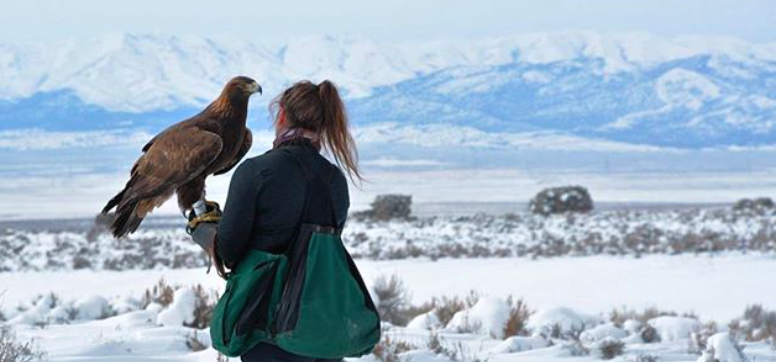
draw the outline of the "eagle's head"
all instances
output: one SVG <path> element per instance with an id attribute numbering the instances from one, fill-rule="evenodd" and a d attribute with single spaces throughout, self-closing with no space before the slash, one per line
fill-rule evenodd
<path id="1" fill-rule="evenodd" d="M 247 100 L 252 95 L 256 93 L 262 94 L 262 89 L 258 82 L 257 82 L 251 78 L 244 76 L 238 76 L 233 78 L 226 84 L 222 93 L 222 96 L 226 96 L 231 100 Z"/>

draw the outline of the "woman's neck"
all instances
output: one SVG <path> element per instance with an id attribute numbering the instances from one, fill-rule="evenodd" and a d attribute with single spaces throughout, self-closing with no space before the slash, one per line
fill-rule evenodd
<path id="1" fill-rule="evenodd" d="M 320 139 L 320 135 L 316 132 L 300 128 L 278 128 L 276 131 L 276 138 L 273 144 L 273 148 L 277 148 L 284 144 L 285 144 L 297 141 L 309 141 L 316 149 L 320 150 L 321 146 Z"/>

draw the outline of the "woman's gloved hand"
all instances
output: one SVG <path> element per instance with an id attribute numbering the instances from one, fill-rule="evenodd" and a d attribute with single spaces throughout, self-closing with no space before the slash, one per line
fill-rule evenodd
<path id="1" fill-rule="evenodd" d="M 189 221 L 186 230 L 189 235 L 191 235 L 193 241 L 203 248 L 203 250 L 208 251 L 211 249 L 216 235 L 218 224 L 220 220 L 222 212 L 218 203 L 211 201 L 206 201 L 206 212 L 197 216 L 193 210 L 190 212 L 188 217 Z"/>

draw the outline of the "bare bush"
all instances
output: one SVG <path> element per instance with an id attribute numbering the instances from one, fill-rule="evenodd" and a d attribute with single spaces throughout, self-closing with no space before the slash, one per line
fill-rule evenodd
<path id="1" fill-rule="evenodd" d="M 774 203 L 772 199 L 768 197 L 758 197 L 760 198 L 750 199 L 746 198 L 738 200 L 733 206 L 733 210 L 740 212 L 748 212 L 756 214 L 763 214 L 770 211 L 774 208 Z"/>
<path id="2" fill-rule="evenodd" d="M 768 341 L 772 343 L 776 346 L 776 311 L 766 310 L 759 304 L 755 304 L 747 307 L 744 312 L 743 316 L 730 322 L 729 327 L 731 334 L 738 338 L 748 341 Z"/>
<path id="3" fill-rule="evenodd" d="M 652 319 L 663 316 L 678 316 L 679 314 L 673 311 L 660 310 L 654 307 L 646 308 L 641 311 L 634 310 L 623 307 L 624 308 L 612 310 L 609 315 L 609 320 L 620 328 L 626 320 L 635 320 L 645 324 Z M 684 316 L 697 319 L 698 318 L 691 313 L 686 313 L 681 316 Z"/>
<path id="4" fill-rule="evenodd" d="M 382 319 L 396 325 L 404 325 L 408 322 L 406 310 L 409 304 L 409 294 L 402 280 L 396 274 L 389 277 L 381 276 L 374 281 L 373 289 L 379 300 L 377 307 L 379 313 Z"/>
<path id="5" fill-rule="evenodd" d="M 596 347 L 597 351 L 601 358 L 601 359 L 608 360 L 612 359 L 623 354 L 625 349 L 625 345 L 622 341 L 609 337 L 599 342 Z"/>
<path id="6" fill-rule="evenodd" d="M 189 324 L 185 324 L 186 326 L 199 329 L 209 328 L 212 318 L 214 309 L 218 299 L 218 296 L 206 290 L 201 284 L 191 287 L 196 297 L 193 322 Z"/>
<path id="7" fill-rule="evenodd" d="M 435 354 L 445 356 L 451 361 L 483 362 L 487 361 L 479 358 L 467 348 L 460 341 L 451 345 L 449 345 L 440 338 L 437 333 L 433 332 L 429 334 L 429 338 L 426 344 L 426 348 Z"/>
<path id="8" fill-rule="evenodd" d="M 579 340 L 575 340 L 568 343 L 562 345 L 562 348 L 568 351 L 570 355 L 575 357 L 586 356 L 590 354 L 590 350 L 585 346 Z"/>
<path id="9" fill-rule="evenodd" d="M 466 297 L 462 298 L 457 296 L 451 297 L 434 297 L 432 300 L 432 304 L 434 308 L 434 311 L 441 325 L 447 325 L 452 319 L 455 314 L 467 308 L 473 307 L 479 300 L 479 294 L 472 289 Z"/>
<path id="10" fill-rule="evenodd" d="M 34 345 L 32 341 L 24 342 L 20 342 L 11 327 L 7 325 L 0 325 L 0 362 L 29 362 L 42 359 L 44 354 Z"/>
<path id="11" fill-rule="evenodd" d="M 387 194 L 383 195 L 378 195 L 371 204 L 371 209 L 353 214 L 355 218 L 363 218 L 384 221 L 397 219 L 406 220 L 410 219 L 411 212 L 412 196 L 408 195 L 392 194 Z"/>
<path id="12" fill-rule="evenodd" d="M 376 358 L 378 360 L 382 362 L 401 362 L 404 360 L 399 355 L 403 353 L 415 349 L 415 347 L 403 341 L 396 341 L 385 335 L 378 344 L 374 348 L 372 352 Z"/>
<path id="13" fill-rule="evenodd" d="M 436 332 L 432 331 L 429 335 L 429 337 L 426 344 L 426 348 L 436 354 L 441 354 L 444 352 L 445 348 L 440 338 Z"/>
<path id="14" fill-rule="evenodd" d="M 700 354 L 708 348 L 708 339 L 719 331 L 718 330 L 716 323 L 712 321 L 705 324 L 701 327 L 691 333 L 690 344 L 688 352 L 695 354 Z"/>
<path id="15" fill-rule="evenodd" d="M 570 341 L 563 344 L 562 348 L 568 351 L 571 356 L 586 356 L 590 354 L 590 349 L 581 341 L 581 335 L 585 328 L 584 326 L 576 326 L 567 331 L 564 332 L 562 327 L 557 323 L 549 328 L 539 333 L 542 336 L 546 339 L 560 339 Z"/>
<path id="16" fill-rule="evenodd" d="M 507 338 L 511 336 L 522 335 L 528 335 L 527 324 L 529 318 L 532 313 L 523 299 L 514 300 L 512 296 L 508 296 L 507 302 L 510 307 L 509 317 L 504 328 L 504 337 Z"/>
<path id="17" fill-rule="evenodd" d="M 558 214 L 572 212 L 582 213 L 591 211 L 593 208 L 593 202 L 587 189 L 580 186 L 568 186 L 564 187 L 558 187 L 545 189 L 540 192 L 530 201 L 529 210 L 534 213 L 543 215 Z"/>
<path id="18" fill-rule="evenodd" d="M 162 277 L 152 288 L 146 290 L 140 302 L 141 309 L 145 309 L 149 304 L 154 303 L 158 304 L 163 307 L 167 307 L 173 302 L 174 288 L 169 285 Z"/>
<path id="19" fill-rule="evenodd" d="M 187 335 L 185 341 L 186 346 L 193 352 L 197 352 L 202 351 L 209 347 L 199 339 L 196 329 L 193 333 Z"/>
<path id="20" fill-rule="evenodd" d="M 660 336 L 656 329 L 652 326 L 648 324 L 644 324 L 643 328 L 640 332 L 640 337 L 644 343 L 656 343 L 660 342 Z"/>

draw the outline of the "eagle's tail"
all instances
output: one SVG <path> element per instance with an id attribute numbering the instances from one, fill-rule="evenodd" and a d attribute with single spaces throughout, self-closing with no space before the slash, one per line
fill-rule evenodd
<path id="1" fill-rule="evenodd" d="M 137 210 L 139 202 L 135 201 L 132 201 L 120 204 L 116 211 L 116 216 L 110 228 L 115 238 L 119 238 L 124 236 L 137 230 L 143 219 L 146 214 L 140 215 L 138 214 Z"/>
<path id="2" fill-rule="evenodd" d="M 154 209 L 162 205 L 165 201 L 171 197 L 174 192 L 174 188 L 156 188 L 151 185 L 141 176 L 134 173 L 123 189 L 110 200 L 103 209 L 101 213 L 106 214 L 115 207 L 116 209 L 115 217 L 110 226 L 112 233 L 116 238 L 120 238 L 136 231 L 145 217 Z"/>
<path id="3" fill-rule="evenodd" d="M 125 188 L 112 198 L 101 211 L 102 214 L 106 214 L 120 203 L 126 191 L 126 188 Z"/>
<path id="4" fill-rule="evenodd" d="M 131 196 L 134 194 L 133 187 L 138 182 L 138 177 L 134 174 L 127 183 L 124 189 L 114 196 L 106 205 L 103 209 L 101 213 L 106 214 L 115 207 L 116 209 L 116 214 L 110 226 L 110 229 L 115 238 L 120 238 L 137 230 L 144 217 L 146 212 L 138 213 L 138 205 L 143 201 Z"/>
<path id="5" fill-rule="evenodd" d="M 143 218 L 138 216 L 136 212 L 138 201 L 123 200 L 128 189 L 129 188 L 125 188 L 111 199 L 102 210 L 102 214 L 106 214 L 116 206 L 116 214 L 110 226 L 112 233 L 117 239 L 135 231 L 139 226 Z"/>

